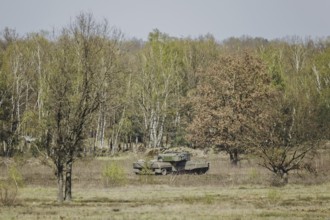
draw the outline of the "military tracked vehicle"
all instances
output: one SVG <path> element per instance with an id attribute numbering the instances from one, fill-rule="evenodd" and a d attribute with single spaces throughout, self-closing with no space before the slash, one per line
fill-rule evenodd
<path id="1" fill-rule="evenodd" d="M 166 175 L 170 173 L 176 173 L 180 174 L 187 173 L 203 174 L 207 172 L 209 168 L 209 163 L 205 161 L 194 161 L 190 160 L 190 154 L 187 152 L 168 152 L 166 153 L 158 154 L 154 160 L 148 161 L 143 160 L 139 160 L 133 163 L 133 169 L 136 174 L 149 174 L 147 173 Z"/>

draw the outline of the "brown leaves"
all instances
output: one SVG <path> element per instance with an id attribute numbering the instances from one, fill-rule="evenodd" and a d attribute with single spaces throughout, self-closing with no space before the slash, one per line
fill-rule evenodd
<path id="1" fill-rule="evenodd" d="M 246 146 L 250 146 L 258 137 L 254 135 L 262 128 L 261 123 L 264 118 L 263 109 L 263 102 L 269 95 L 269 80 L 267 76 L 263 65 L 260 60 L 255 58 L 248 54 L 240 56 L 228 56 L 222 57 L 215 63 L 204 70 L 199 72 L 200 81 L 194 94 L 189 100 L 193 109 L 193 118 L 192 123 L 187 127 L 190 134 L 189 139 L 201 146 L 207 143 L 214 146 L 219 145 L 229 145 L 234 148 Z"/>

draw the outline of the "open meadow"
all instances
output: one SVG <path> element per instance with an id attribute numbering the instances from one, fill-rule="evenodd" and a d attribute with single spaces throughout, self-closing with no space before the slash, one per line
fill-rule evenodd
<path id="1" fill-rule="evenodd" d="M 39 164 L 37 161 L 31 161 L 20 168 L 24 179 L 24 187 L 20 188 L 16 201 L 14 205 L 0 207 L 0 219 L 234 219 L 329 219 L 330 213 L 330 183 L 326 168 L 329 163 L 329 154 L 323 154 L 317 165 L 319 171 L 317 175 L 305 173 L 294 173 L 290 176 L 289 184 L 283 187 L 275 187 L 270 185 L 272 177 L 270 173 L 258 166 L 252 160 L 243 160 L 238 168 L 229 165 L 228 158 L 223 155 L 207 155 L 203 157 L 211 162 L 211 167 L 208 173 L 203 175 L 170 175 L 164 176 L 142 175 L 135 175 L 132 171 L 132 162 L 144 156 L 128 153 L 115 157 L 105 157 L 75 162 L 73 173 L 73 201 L 69 203 L 58 204 L 56 200 L 57 189 L 55 176 L 50 168 Z M 102 173 L 108 163 L 114 164 L 124 170 L 124 175 L 115 181 L 106 181 Z M 5 168 L 1 166 L 1 176 L 5 174 Z"/>

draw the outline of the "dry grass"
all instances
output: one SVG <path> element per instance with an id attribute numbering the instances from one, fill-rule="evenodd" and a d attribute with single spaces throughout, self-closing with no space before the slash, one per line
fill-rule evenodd
<path id="1" fill-rule="evenodd" d="M 75 188 L 75 200 L 69 204 L 58 205 L 54 200 L 56 193 L 55 188 L 34 188 L 28 187 L 23 189 L 21 193 L 21 203 L 15 207 L 5 208 L 0 208 L 1 214 L 1 219 L 119 219 L 162 219 L 324 219 L 330 215 L 330 184 L 312 186 L 303 186 L 291 185 L 281 188 L 257 187 L 253 186 L 229 187 L 206 186 L 202 187 L 176 187 L 164 185 L 127 186 L 108 189 L 103 188 L 97 189 Z"/>
<path id="2" fill-rule="evenodd" d="M 327 219 L 330 214 L 330 182 L 324 168 L 330 164 L 330 154 L 322 154 L 322 160 L 316 162 L 320 171 L 319 176 L 303 173 L 295 173 L 290 176 L 290 184 L 284 187 L 278 188 L 270 187 L 269 181 L 272 175 L 254 164 L 256 163 L 246 160 L 242 161 L 241 166 L 236 168 L 229 165 L 226 157 L 219 155 L 207 156 L 211 163 L 211 168 L 206 175 L 192 175 L 140 176 L 132 173 L 132 162 L 144 156 L 140 155 L 124 154 L 116 158 L 102 158 L 86 161 L 79 161 L 74 165 L 73 194 L 73 202 L 60 205 L 56 203 L 56 183 L 53 172 L 50 168 L 32 163 L 23 167 L 22 171 L 26 187 L 20 190 L 19 199 L 15 207 L 0 207 L 0 219 L 231 219 L 235 220 L 242 219 Z M 102 170 L 109 161 L 115 162 L 125 170 L 127 180 L 123 186 L 105 188 L 102 179 Z"/>

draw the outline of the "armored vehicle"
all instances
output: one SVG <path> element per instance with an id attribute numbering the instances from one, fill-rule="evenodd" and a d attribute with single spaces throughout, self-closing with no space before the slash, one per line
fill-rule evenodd
<path id="1" fill-rule="evenodd" d="M 150 173 L 157 174 L 166 175 L 170 173 L 190 173 L 203 174 L 207 172 L 209 168 L 209 163 L 204 161 L 194 161 L 190 160 L 190 154 L 187 152 L 168 152 L 166 153 L 158 154 L 154 160 L 148 161 L 143 160 L 139 160 L 133 163 L 133 169 L 136 174 L 143 174 Z"/>

